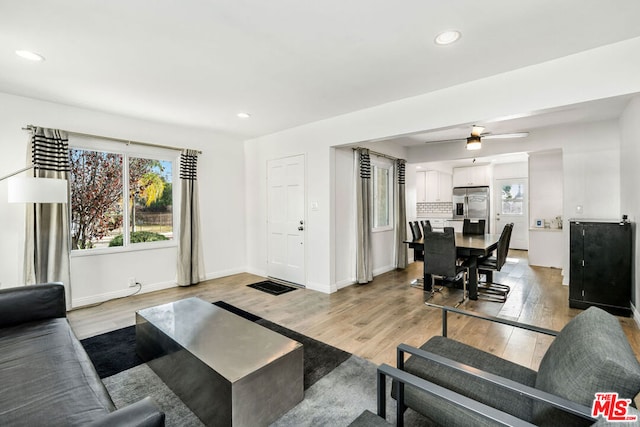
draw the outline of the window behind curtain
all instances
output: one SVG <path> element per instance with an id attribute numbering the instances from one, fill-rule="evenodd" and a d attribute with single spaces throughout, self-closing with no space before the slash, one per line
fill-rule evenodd
<path id="1" fill-rule="evenodd" d="M 389 230 L 393 228 L 392 215 L 392 202 L 393 198 L 392 187 L 392 165 L 374 163 L 373 166 L 373 220 L 372 231 L 378 231 Z"/>
<path id="2" fill-rule="evenodd" d="M 72 250 L 83 250 L 136 245 L 151 242 L 169 241 L 173 239 L 173 161 L 160 158 L 133 156 L 125 152 L 120 153 L 76 148 L 72 148 L 70 153 L 71 159 L 71 228 Z"/>

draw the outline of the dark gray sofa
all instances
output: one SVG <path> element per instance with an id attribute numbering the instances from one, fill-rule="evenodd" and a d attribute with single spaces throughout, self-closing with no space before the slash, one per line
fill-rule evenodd
<path id="1" fill-rule="evenodd" d="M 437 307 L 443 311 L 443 336 L 433 337 L 418 349 L 403 344 L 398 347 L 398 368 L 382 365 L 378 375 L 389 376 L 404 384 L 401 388 L 394 384 L 392 395 L 399 398 L 408 407 L 427 417 L 432 425 L 461 426 L 525 425 L 566 426 L 611 425 L 603 419 L 591 419 L 591 408 L 596 392 L 617 392 L 620 399 L 633 399 L 640 391 L 640 366 L 617 319 L 599 308 L 592 307 L 576 316 L 559 332 L 448 307 Z M 449 312 L 525 329 L 534 332 L 556 336 L 545 354 L 537 371 L 518 365 L 447 337 L 446 319 Z M 403 405 L 399 405 L 398 425 L 402 425 Z M 629 407 L 629 415 L 637 415 L 635 408 Z M 379 398 L 384 400 L 384 392 L 379 391 Z M 625 425 L 640 425 L 640 421 Z"/>
<path id="2" fill-rule="evenodd" d="M 0 290 L 0 426 L 70 426 L 87 425 L 110 426 L 164 426 L 164 415 L 148 397 L 128 407 L 117 410 L 82 346 L 74 334 L 66 318 L 64 287 L 60 284 L 45 284 Z"/>

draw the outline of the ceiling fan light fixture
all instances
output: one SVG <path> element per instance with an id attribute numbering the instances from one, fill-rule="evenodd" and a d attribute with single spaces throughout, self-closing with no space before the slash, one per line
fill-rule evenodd
<path id="1" fill-rule="evenodd" d="M 481 136 L 481 135 L 485 128 L 481 126 L 477 126 L 475 124 L 472 128 L 471 135 L 476 136 Z"/>
<path id="2" fill-rule="evenodd" d="M 455 42 L 461 37 L 461 33 L 456 30 L 449 30 L 442 32 L 435 37 L 434 42 L 439 45 L 447 45 Z"/>
<path id="3" fill-rule="evenodd" d="M 479 135 L 471 135 L 471 136 L 467 138 L 466 147 L 467 150 L 479 150 L 481 147 L 481 139 Z"/>

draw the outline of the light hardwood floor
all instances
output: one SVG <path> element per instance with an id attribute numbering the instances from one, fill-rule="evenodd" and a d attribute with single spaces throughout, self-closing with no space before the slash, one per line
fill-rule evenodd
<path id="1" fill-rule="evenodd" d="M 378 276 L 370 284 L 350 286 L 330 295 L 301 288 L 277 297 L 245 286 L 263 278 L 249 274 L 241 274 L 208 281 L 192 287 L 176 288 L 138 295 L 70 311 L 67 316 L 75 332 L 80 339 L 135 324 L 135 310 L 194 296 L 199 297 L 211 302 L 221 300 L 279 324 L 367 359 L 377 364 L 388 363 L 395 366 L 395 347 L 401 343 L 419 346 L 430 337 L 441 333 L 441 313 L 439 309 L 424 306 L 425 295 L 422 290 L 410 287 L 407 283 L 421 274 L 422 263 L 415 263 L 402 271 L 394 271 Z M 528 266 L 526 252 L 511 250 L 509 260 L 501 272 L 495 275 L 495 281 L 510 285 L 512 290 L 506 302 L 466 301 L 461 308 L 557 330 L 561 329 L 569 320 L 582 310 L 568 308 L 568 287 L 561 284 L 560 270 Z M 552 338 L 534 333 L 455 315 L 449 315 L 449 336 L 536 370 Z M 618 317 L 636 354 L 640 359 L 640 331 L 632 318 Z M 430 299 L 434 304 L 453 305 L 459 300 L 462 291 L 445 289 Z"/>

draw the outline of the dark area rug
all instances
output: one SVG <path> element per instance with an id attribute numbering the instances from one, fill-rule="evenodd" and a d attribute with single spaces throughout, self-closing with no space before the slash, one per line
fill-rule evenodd
<path id="1" fill-rule="evenodd" d="M 332 346 L 281 326 L 222 301 L 217 301 L 215 305 L 299 342 L 303 344 L 304 356 L 304 388 L 306 389 L 330 372 L 351 356 L 351 354 Z M 137 355 L 135 351 L 135 325 L 82 340 L 81 342 L 101 378 L 105 378 L 139 365 L 144 363 Z"/>
<path id="2" fill-rule="evenodd" d="M 291 291 L 296 290 L 296 288 L 282 284 L 267 280 L 268 281 L 264 281 L 252 284 L 246 285 L 249 287 L 268 293 L 272 295 L 280 295 Z"/>
<path id="3" fill-rule="evenodd" d="M 131 326 L 85 339 L 80 342 L 89 356 L 100 378 L 105 378 L 144 363 L 137 355 L 135 349 L 135 326 Z"/>

